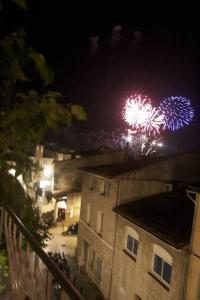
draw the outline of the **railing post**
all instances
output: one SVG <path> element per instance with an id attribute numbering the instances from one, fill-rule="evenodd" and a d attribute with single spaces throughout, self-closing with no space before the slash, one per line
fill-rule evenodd
<path id="1" fill-rule="evenodd" d="M 9 261 L 10 273 L 10 280 L 14 298 L 16 300 L 22 300 L 26 299 L 37 300 L 51 300 L 55 291 L 52 286 L 54 282 L 60 286 L 61 298 L 60 300 L 84 300 L 79 291 L 59 268 L 44 251 L 19 219 L 9 207 L 6 207 L 2 218 L 3 209 L 0 208 L 0 235 L 4 229 L 4 231 Z"/>
<path id="2" fill-rule="evenodd" d="M 2 243 L 2 235 L 3 231 L 4 217 L 4 211 L 3 207 L 0 207 L 0 246 Z"/>

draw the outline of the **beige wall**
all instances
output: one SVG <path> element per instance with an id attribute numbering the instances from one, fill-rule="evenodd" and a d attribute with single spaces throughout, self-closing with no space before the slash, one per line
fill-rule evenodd
<path id="1" fill-rule="evenodd" d="M 191 244 L 191 255 L 189 261 L 189 268 L 187 281 L 186 300 L 195 299 L 195 300 L 199 300 L 200 298 L 200 194 L 197 194 L 196 199 L 196 207 L 193 225 L 193 232 Z"/>
<path id="2" fill-rule="evenodd" d="M 165 188 L 166 184 L 175 181 L 179 181 L 179 185 L 184 184 L 186 180 L 186 182 L 198 181 L 200 177 L 200 152 L 191 152 L 167 159 L 143 168 L 132 171 L 117 177 L 121 180 L 120 187 L 120 203 L 123 203 L 157 194 L 165 192 Z"/>
<path id="3" fill-rule="evenodd" d="M 136 294 L 141 297 L 142 300 L 182 300 L 182 289 L 183 285 L 182 276 L 185 271 L 185 252 L 174 248 L 168 245 L 142 229 L 122 218 L 118 216 L 117 225 L 117 230 L 113 269 L 112 287 L 111 298 L 113 300 L 134 299 L 134 295 Z M 173 264 L 171 282 L 170 287 L 168 291 L 148 273 L 152 271 L 153 248 L 153 244 L 157 244 L 166 250 L 173 258 Z M 126 225 L 134 229 L 139 235 L 139 243 L 136 261 L 125 252 L 123 251 L 125 247 L 125 236 L 124 231 Z"/>
<path id="4" fill-rule="evenodd" d="M 65 218 L 65 225 L 67 226 L 78 221 L 79 221 L 80 215 L 81 197 L 81 193 L 77 193 L 79 192 L 75 193 L 72 193 L 67 196 L 67 206 Z"/>
<path id="5" fill-rule="evenodd" d="M 90 228 L 92 228 L 95 232 L 97 228 L 97 215 L 98 211 L 103 211 L 103 217 L 102 236 L 107 242 L 113 245 L 114 241 L 114 235 L 116 218 L 115 214 L 112 209 L 116 204 L 118 192 L 118 182 L 110 180 L 109 198 L 104 196 L 98 193 L 90 190 L 90 184 L 91 176 L 89 175 L 84 176 L 82 194 L 81 213 L 80 217 L 85 223 L 86 221 L 87 207 L 87 203 L 90 203 L 91 209 L 91 217 Z"/>
<path id="6" fill-rule="evenodd" d="M 122 179 L 120 185 L 120 198 L 119 202 L 120 204 L 124 203 L 143 198 L 157 194 L 159 194 L 165 191 L 165 183 L 160 181 L 153 181 L 136 179 L 132 178 L 133 174 L 132 176 L 131 174 L 131 178 Z"/>
<path id="7" fill-rule="evenodd" d="M 100 287 L 105 296 L 108 297 L 110 288 L 110 281 L 112 276 L 112 291 L 110 299 L 115 300 L 133 300 L 135 294 L 139 295 L 143 300 L 182 300 L 183 292 L 183 280 L 185 272 L 186 260 L 186 251 L 173 248 L 147 232 L 133 224 L 129 223 L 138 233 L 140 237 L 140 242 L 138 256 L 136 262 L 123 251 L 124 226 L 129 222 L 119 217 L 116 229 L 116 215 L 111 211 L 116 205 L 152 195 L 161 193 L 165 191 L 165 183 L 180 179 L 183 183 L 187 180 L 195 180 L 200 178 L 200 172 L 199 168 L 200 156 L 198 152 L 181 155 L 176 158 L 172 158 L 138 170 L 116 177 L 115 180 L 109 180 L 110 184 L 110 190 L 109 197 L 105 197 L 95 192 L 90 190 L 92 175 L 85 174 L 83 181 L 81 210 L 77 254 L 83 256 L 83 240 L 85 239 L 89 244 L 90 260 L 92 260 L 93 252 L 97 252 L 101 256 L 103 261 L 102 282 Z M 153 242 L 165 248 L 174 259 L 173 264 L 172 277 L 169 292 L 149 274 L 152 264 L 152 260 Z M 98 236 L 96 232 L 97 213 L 100 209 L 104 214 L 102 234 L 102 238 Z M 90 225 L 86 225 L 87 203 L 91 204 L 91 218 Z M 112 271 L 112 248 L 115 248 L 114 266 Z M 88 271 L 92 278 L 92 270 L 89 262 Z M 115 233 L 116 235 L 116 246 L 115 243 Z"/>
<path id="8" fill-rule="evenodd" d="M 125 152 L 121 150 L 122 151 L 116 151 L 83 157 L 78 159 L 65 160 L 61 161 L 56 161 L 55 164 L 54 175 L 55 173 L 55 189 L 67 189 L 71 190 L 76 187 L 80 189 L 82 181 L 82 176 L 83 175 L 78 172 L 78 168 L 82 167 L 97 166 L 108 164 L 117 163 L 123 162 L 127 160 L 127 156 Z"/>
<path id="9" fill-rule="evenodd" d="M 110 181 L 109 198 L 94 191 L 91 191 L 90 188 L 91 176 L 85 175 L 84 177 L 82 194 L 81 207 L 81 213 L 79 225 L 78 246 L 77 255 L 83 255 L 83 238 L 90 244 L 89 251 L 89 262 L 87 270 L 92 279 L 93 277 L 92 263 L 93 257 L 93 253 L 97 254 L 101 257 L 102 261 L 102 280 L 99 286 L 103 293 L 105 297 L 108 297 L 110 287 L 111 273 L 112 255 L 113 251 L 114 239 L 115 235 L 114 235 L 116 223 L 116 216 L 112 209 L 116 204 L 117 197 L 118 193 L 118 185 L 116 181 Z M 98 211 L 103 211 L 103 215 L 102 238 L 97 233 L 97 217 Z M 90 225 L 86 224 L 87 206 L 88 203 L 90 203 L 91 209 L 91 218 Z"/>
<path id="10" fill-rule="evenodd" d="M 87 271 L 90 277 L 94 280 L 93 269 L 93 261 L 94 253 L 100 256 L 102 260 L 102 266 L 101 281 L 99 285 L 98 285 L 104 295 L 105 298 L 109 297 L 108 296 L 110 286 L 111 274 L 112 253 L 113 253 L 112 247 L 110 246 L 106 243 L 96 234 L 84 223 L 81 220 L 79 224 L 79 229 L 78 248 L 77 255 L 83 255 L 83 240 L 85 239 L 89 244 L 89 260 L 87 268 Z"/>
<path id="11" fill-rule="evenodd" d="M 199 258 L 194 255 L 192 255 L 190 259 L 189 271 L 188 276 L 188 280 L 186 296 L 185 300 L 199 300 L 200 298 L 200 258 Z"/>
<path id="12" fill-rule="evenodd" d="M 175 157 L 163 159 L 162 161 L 155 163 L 144 168 L 139 169 L 132 172 L 133 178 L 142 179 L 156 180 L 170 181 L 175 180 L 188 182 L 189 181 L 193 182 L 199 180 L 200 176 L 200 152 L 198 151 L 182 154 Z M 127 177 L 128 174 L 126 174 L 122 177 Z"/>

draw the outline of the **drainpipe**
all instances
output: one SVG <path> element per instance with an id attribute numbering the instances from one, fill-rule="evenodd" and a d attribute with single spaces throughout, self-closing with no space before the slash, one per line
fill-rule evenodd
<path id="1" fill-rule="evenodd" d="M 197 211 L 197 207 L 198 203 L 196 201 L 197 193 L 194 191 L 190 190 L 186 190 L 187 195 L 189 198 L 194 204 L 194 212 L 192 228 L 191 235 L 188 252 L 186 258 L 184 276 L 183 282 L 182 299 L 185 300 L 186 300 L 187 288 L 188 278 L 190 262 L 190 259 L 193 252 L 192 249 L 193 245 L 194 233 L 196 221 Z"/>
<path id="2" fill-rule="evenodd" d="M 112 256 L 111 269 L 111 276 L 109 290 L 108 296 L 108 300 L 110 299 L 111 295 L 112 281 L 113 277 L 112 273 L 113 275 L 113 268 L 114 258 L 115 250 L 116 240 L 117 224 L 118 216 L 116 215 L 115 229 L 114 233 L 114 237 L 113 252 Z M 116 202 L 115 206 L 119 205 L 120 196 L 121 184 L 121 179 L 120 177 L 118 184 L 118 188 L 117 193 Z"/>

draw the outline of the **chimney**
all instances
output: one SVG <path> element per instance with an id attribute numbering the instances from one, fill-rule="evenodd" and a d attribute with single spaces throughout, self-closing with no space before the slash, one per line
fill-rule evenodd
<path id="1" fill-rule="evenodd" d="M 37 161 L 41 160 L 43 158 L 44 146 L 40 144 L 37 144 L 36 146 L 35 157 Z"/>

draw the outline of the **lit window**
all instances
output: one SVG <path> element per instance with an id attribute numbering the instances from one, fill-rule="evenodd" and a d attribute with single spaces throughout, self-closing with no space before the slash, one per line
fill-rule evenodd
<path id="1" fill-rule="evenodd" d="M 171 279 L 172 267 L 172 263 L 173 261 L 171 255 L 164 249 L 157 245 L 154 245 L 153 267 L 153 271 L 160 279 L 168 284 L 170 283 Z"/>
<path id="2" fill-rule="evenodd" d="M 46 165 L 46 167 L 45 165 L 43 170 L 44 176 L 49 177 L 52 173 L 52 169 L 50 165 Z"/>
<path id="3" fill-rule="evenodd" d="M 51 182 L 48 180 L 41 180 L 40 183 L 40 188 L 45 188 L 51 186 Z"/>
<path id="4" fill-rule="evenodd" d="M 13 176 L 15 176 L 16 170 L 12 168 L 8 170 L 8 173 L 12 175 Z"/>

